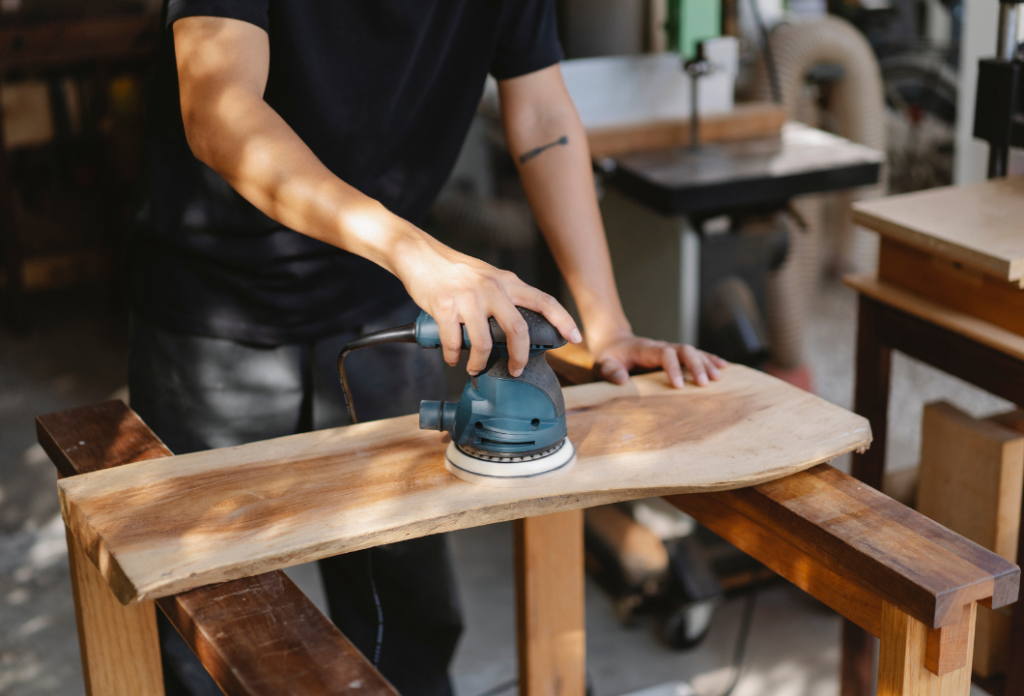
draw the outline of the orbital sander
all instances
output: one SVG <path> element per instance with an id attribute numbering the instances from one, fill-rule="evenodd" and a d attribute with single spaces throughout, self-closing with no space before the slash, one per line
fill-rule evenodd
<path id="1" fill-rule="evenodd" d="M 508 341 L 504 331 L 494 318 L 489 318 L 492 347 L 485 370 L 468 380 L 459 401 L 421 401 L 419 419 L 420 429 L 447 431 L 451 438 L 445 453 L 446 468 L 459 479 L 490 486 L 529 486 L 566 473 L 576 462 L 575 450 L 567 435 L 567 424 L 563 396 L 557 378 L 544 357 L 546 351 L 567 344 L 558 331 L 542 314 L 523 308 L 517 308 L 528 324 L 530 348 L 528 362 L 520 376 L 513 378 L 508 369 Z M 388 342 L 416 343 L 426 349 L 441 349 L 439 327 L 433 318 L 422 311 L 415 323 L 362 336 L 349 342 L 340 353 L 338 360 L 339 373 L 351 422 L 356 423 L 356 416 L 344 369 L 344 360 L 352 350 Z M 472 348 L 469 336 L 463 325 L 463 351 Z"/>

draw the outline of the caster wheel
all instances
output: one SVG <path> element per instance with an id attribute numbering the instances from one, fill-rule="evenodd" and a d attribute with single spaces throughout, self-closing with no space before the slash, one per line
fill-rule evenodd
<path id="1" fill-rule="evenodd" d="M 712 599 L 681 606 L 666 617 L 661 628 L 661 637 L 670 647 L 676 650 L 690 649 L 701 643 L 708 633 L 714 613 L 715 603 Z"/>

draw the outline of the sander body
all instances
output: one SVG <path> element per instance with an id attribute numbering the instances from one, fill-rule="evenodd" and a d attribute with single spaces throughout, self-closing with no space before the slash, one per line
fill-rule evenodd
<path id="1" fill-rule="evenodd" d="M 447 432 L 451 439 L 445 452 L 446 468 L 460 479 L 489 486 L 520 486 L 533 485 L 565 473 L 571 469 L 576 459 L 574 447 L 568 438 L 564 399 L 557 378 L 545 359 L 544 352 L 567 343 L 556 328 L 539 313 L 518 308 L 529 327 L 530 350 L 528 363 L 519 377 L 512 377 L 508 367 L 508 341 L 504 331 L 494 319 L 490 319 L 492 348 L 485 370 L 468 380 L 458 402 L 422 400 L 419 415 L 420 428 Z M 423 311 L 414 324 L 359 337 L 348 344 L 339 356 L 339 371 L 351 419 L 356 422 L 344 371 L 344 358 L 351 350 L 385 342 L 414 342 L 426 349 L 441 349 L 438 324 Z M 469 336 L 463 326 L 463 350 L 472 348 Z"/>

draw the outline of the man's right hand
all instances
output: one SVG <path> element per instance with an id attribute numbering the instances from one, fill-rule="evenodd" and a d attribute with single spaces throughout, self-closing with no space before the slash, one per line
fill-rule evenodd
<path id="1" fill-rule="evenodd" d="M 237 192 L 270 217 L 292 229 L 369 259 L 398 276 L 416 303 L 438 321 L 445 360 L 451 365 L 458 363 L 461 347 L 461 323 L 466 326 L 472 345 L 468 368 L 472 374 L 484 370 L 492 344 L 487 318 L 494 317 L 509 336 L 510 370 L 516 377 L 527 364 L 529 348 L 528 327 L 515 307 L 520 306 L 542 313 L 571 342 L 581 342 L 580 333 L 571 317 L 555 299 L 525 284 L 514 275 L 450 249 L 334 175 L 263 98 L 269 73 L 269 40 L 263 28 L 238 20 L 214 17 L 186 17 L 175 22 L 173 28 L 182 114 L 187 140 L 195 156 L 223 177 Z"/>
<path id="2" fill-rule="evenodd" d="M 438 322 L 445 362 L 454 366 L 459 360 L 462 343 L 461 325 L 465 325 L 472 346 L 467 369 L 472 376 L 484 370 L 492 347 L 488 318 L 493 316 L 509 337 L 509 370 L 514 377 L 520 375 L 529 358 L 529 328 L 516 306 L 534 310 L 544 315 L 569 342 L 578 343 L 583 340 L 574 320 L 554 297 L 522 282 L 516 275 L 455 251 L 424 234 L 417 245 L 418 253 L 398 253 L 395 271 L 416 303 Z"/>

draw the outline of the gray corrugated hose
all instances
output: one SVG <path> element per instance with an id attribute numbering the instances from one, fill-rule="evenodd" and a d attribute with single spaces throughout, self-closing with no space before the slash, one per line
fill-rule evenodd
<path id="1" fill-rule="evenodd" d="M 793 118 L 799 119 L 808 109 L 803 108 L 807 73 L 817 63 L 831 63 L 843 66 L 843 77 L 832 85 L 827 109 L 837 134 L 885 153 L 886 147 L 886 126 L 883 84 L 879 67 L 873 51 L 861 33 L 845 20 L 830 16 L 819 20 L 777 26 L 769 36 L 783 105 Z M 790 226 L 790 256 L 769 282 L 768 324 L 773 343 L 772 360 L 784 369 L 797 367 L 804 363 L 804 339 L 810 301 L 816 288 L 820 270 L 819 254 L 823 221 L 822 197 L 816 196 L 796 200 L 793 207 L 808 226 L 803 233 Z M 840 265 L 862 271 L 873 269 L 877 262 L 877 240 L 873 234 L 861 229 L 853 229 L 849 221 L 849 205 L 853 200 L 883 195 L 884 184 L 844 194 L 836 231 Z M 758 99 L 771 100 L 770 85 L 763 62 L 759 67 L 755 90 Z"/>

